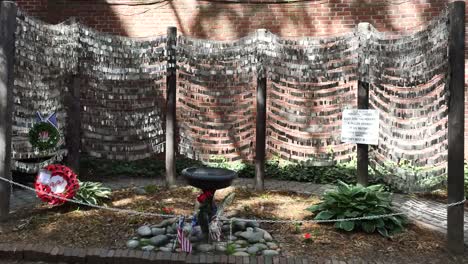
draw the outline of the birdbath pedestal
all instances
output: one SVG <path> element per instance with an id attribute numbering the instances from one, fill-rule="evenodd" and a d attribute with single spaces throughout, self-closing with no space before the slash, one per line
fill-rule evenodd
<path id="1" fill-rule="evenodd" d="M 203 193 L 197 197 L 197 201 L 201 204 L 197 213 L 197 220 L 204 235 L 208 238 L 209 228 L 209 224 L 216 212 L 216 206 L 213 200 L 216 190 L 222 189 L 230 186 L 232 182 L 237 176 L 237 172 L 228 169 L 204 167 L 198 168 L 192 167 L 194 168 L 187 168 L 182 171 L 182 175 L 187 179 L 189 185 L 201 189 Z"/>

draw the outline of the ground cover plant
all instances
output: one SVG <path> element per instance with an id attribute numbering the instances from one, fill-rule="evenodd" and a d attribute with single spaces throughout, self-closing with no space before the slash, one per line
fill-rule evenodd
<path id="1" fill-rule="evenodd" d="M 323 197 L 323 201 L 306 209 L 316 214 L 314 219 L 319 220 L 342 219 L 351 219 L 347 221 L 336 222 L 334 226 L 339 229 L 346 231 L 362 230 L 368 233 L 372 233 L 377 232 L 386 237 L 402 232 L 406 221 L 405 217 L 398 215 L 375 219 L 350 220 L 354 218 L 383 215 L 391 214 L 395 212 L 391 206 L 391 194 L 384 191 L 383 185 L 373 185 L 365 187 L 361 185 L 351 185 L 340 181 L 336 189 L 325 193 Z"/>
<path id="2" fill-rule="evenodd" d="M 347 162 L 338 163 L 332 166 L 315 166 L 309 163 L 294 163 L 282 160 L 276 157 L 271 157 L 266 163 L 265 169 L 267 178 L 283 180 L 289 180 L 322 184 L 334 184 L 340 181 L 351 183 L 356 183 L 356 159 L 354 158 Z M 80 173 L 80 177 L 95 179 L 107 176 L 117 176 L 126 175 L 152 177 L 162 175 L 164 175 L 165 167 L 165 163 L 164 159 L 160 157 L 156 157 L 135 161 L 115 161 L 88 157 L 84 157 L 81 163 Z M 207 166 L 225 168 L 236 171 L 241 178 L 253 178 L 255 175 L 255 165 L 241 161 L 229 162 L 221 157 L 213 157 L 210 163 L 205 163 L 180 156 L 176 160 L 176 171 L 179 175 L 182 170 L 188 167 L 196 167 Z M 369 169 L 371 183 L 383 183 L 372 169 Z"/>
<path id="3" fill-rule="evenodd" d="M 289 256 L 320 256 L 344 258 L 384 259 L 389 258 L 404 261 L 413 258 L 417 251 L 417 260 L 411 263 L 421 263 L 438 260 L 448 263 L 449 256 L 444 250 L 446 241 L 443 235 L 425 229 L 413 224 L 408 225 L 405 232 L 396 234 L 389 239 L 377 234 L 368 234 L 362 231 L 348 232 L 337 229 L 332 225 L 308 223 L 298 225 L 291 222 L 290 224 L 276 223 L 261 225 L 270 232 L 281 246 L 281 254 Z M 18 242 L 57 244 L 74 247 L 101 247 L 113 249 L 126 248 L 126 240 L 135 235 L 135 231 L 142 225 L 158 223 L 163 219 L 153 217 L 135 216 L 100 210 L 67 205 L 52 208 L 46 205 L 41 205 L 31 210 L 23 210 L 12 215 L 9 221 L 1 226 L 0 237 L 1 241 Z M 230 187 L 217 192 L 215 199 L 219 202 L 229 193 L 234 192 L 236 197 L 233 203 L 226 210 L 228 216 L 256 219 L 274 219 L 291 220 L 312 219 L 311 214 L 306 209 L 312 205 L 320 203 L 319 197 L 288 192 L 254 192 L 247 189 Z M 199 193 L 197 189 L 190 187 L 183 187 L 171 189 L 149 187 L 145 188 L 129 189 L 113 192 L 107 206 L 147 212 L 160 213 L 168 209 L 177 215 L 189 215 L 193 213 L 195 199 Z M 147 188 L 150 192 L 141 192 Z"/>

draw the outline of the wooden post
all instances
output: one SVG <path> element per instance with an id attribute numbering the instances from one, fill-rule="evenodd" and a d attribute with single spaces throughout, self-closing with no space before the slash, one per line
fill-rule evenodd
<path id="1" fill-rule="evenodd" d="M 464 92 L 464 52 L 465 46 L 464 42 L 465 30 L 465 1 L 457 1 L 450 4 L 450 15 L 449 60 L 451 72 L 449 87 L 450 96 L 448 120 L 448 203 L 452 203 L 461 201 L 465 198 L 464 191 Z M 449 251 L 456 254 L 462 254 L 464 250 L 464 204 L 459 205 L 448 208 L 447 213 L 447 238 Z"/>
<path id="2" fill-rule="evenodd" d="M 359 61 L 358 61 L 361 74 L 360 78 L 358 81 L 358 93 L 357 105 L 358 109 L 369 109 L 369 83 L 365 81 L 369 73 L 369 67 L 365 63 L 365 59 L 364 59 L 367 54 L 366 50 L 368 37 L 370 33 L 371 27 L 370 23 L 358 23 L 358 30 L 360 45 Z M 357 144 L 357 182 L 364 186 L 368 186 L 368 169 L 369 163 L 368 148 L 368 144 Z"/>
<path id="3" fill-rule="evenodd" d="M 368 186 L 368 167 L 369 163 L 368 150 L 368 144 L 357 144 L 357 182 L 364 186 Z M 369 109 L 369 83 L 358 80 L 358 109 Z"/>
<path id="4" fill-rule="evenodd" d="M 175 156 L 175 146 L 176 148 L 175 140 L 176 118 L 176 58 L 175 47 L 177 43 L 177 27 L 169 27 L 167 31 L 167 46 L 168 64 L 166 82 L 166 153 L 166 186 L 174 186 L 176 183 Z"/>
<path id="5" fill-rule="evenodd" d="M 81 136 L 80 132 L 81 130 L 80 98 L 80 78 L 75 75 L 72 78 L 71 88 L 67 97 L 67 112 L 68 119 L 67 126 L 66 142 L 66 147 L 68 152 L 67 157 L 67 164 L 73 169 L 75 173 L 79 173 L 80 156 Z"/>
<path id="6" fill-rule="evenodd" d="M 255 167 L 255 189 L 258 191 L 264 191 L 265 166 L 266 146 L 266 88 L 267 84 L 266 73 L 264 69 L 261 69 L 258 73 L 257 84 L 256 105 L 256 144 Z M 265 32 L 265 30 L 260 30 L 260 32 Z"/>
<path id="7" fill-rule="evenodd" d="M 1 2 L 0 5 L 0 177 L 11 179 L 11 145 L 12 123 L 13 92 L 14 72 L 15 41 L 16 19 L 17 9 L 16 4 L 9 2 Z M 0 221 L 5 221 L 8 217 L 10 206 L 11 184 L 4 181 L 0 181 Z"/>

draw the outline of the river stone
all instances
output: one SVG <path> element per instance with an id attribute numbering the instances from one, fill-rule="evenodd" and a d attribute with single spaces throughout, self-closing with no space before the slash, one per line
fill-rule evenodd
<path id="1" fill-rule="evenodd" d="M 155 227 L 162 228 L 177 222 L 177 218 L 169 218 L 171 219 L 166 219 L 159 223 L 159 224 L 153 226 Z"/>
<path id="2" fill-rule="evenodd" d="M 244 221 L 237 220 L 235 221 L 234 221 L 233 225 L 233 229 L 237 231 L 244 231 L 246 228 L 247 223 Z"/>
<path id="3" fill-rule="evenodd" d="M 248 245 L 249 244 L 248 241 L 244 240 L 236 240 L 235 243 L 241 245 Z"/>
<path id="4" fill-rule="evenodd" d="M 126 246 L 131 249 L 134 249 L 138 247 L 140 243 L 138 240 L 129 240 L 128 242 L 127 240 Z"/>
<path id="5" fill-rule="evenodd" d="M 257 243 L 252 246 L 254 246 L 258 248 L 259 250 L 263 250 L 268 249 L 268 246 L 262 243 Z"/>
<path id="6" fill-rule="evenodd" d="M 230 241 L 234 241 L 238 239 L 236 236 L 227 236 L 227 240 Z"/>
<path id="7" fill-rule="evenodd" d="M 197 246 L 197 250 L 202 252 L 206 252 L 211 251 L 214 249 L 214 246 L 210 244 L 201 244 Z"/>
<path id="8" fill-rule="evenodd" d="M 272 256 L 279 255 L 279 252 L 275 250 L 263 250 L 262 253 L 264 256 Z"/>
<path id="9" fill-rule="evenodd" d="M 241 248 L 237 248 L 236 247 L 235 252 L 244 252 L 248 249 L 245 247 L 239 247 Z"/>
<path id="10" fill-rule="evenodd" d="M 145 189 L 143 188 L 136 188 L 134 192 L 139 195 L 146 195 L 147 193 Z"/>
<path id="11" fill-rule="evenodd" d="M 255 254 L 260 250 L 259 248 L 255 246 L 250 246 L 252 247 L 247 248 L 247 253 L 251 254 Z"/>
<path id="12" fill-rule="evenodd" d="M 155 246 L 159 246 L 163 245 L 167 243 L 169 239 L 166 235 L 159 235 L 155 236 L 150 239 L 150 243 Z"/>
<path id="13" fill-rule="evenodd" d="M 161 235 L 165 234 L 166 231 L 165 228 L 161 228 L 153 227 L 152 229 L 151 227 L 151 232 L 153 236 Z"/>
<path id="14" fill-rule="evenodd" d="M 242 232 L 243 231 L 238 231 L 234 233 L 235 236 L 239 236 Z"/>
<path id="15" fill-rule="evenodd" d="M 269 248 L 274 250 L 279 248 L 279 247 L 276 243 L 272 242 L 267 242 L 267 245 Z"/>
<path id="16" fill-rule="evenodd" d="M 235 253 L 231 255 L 234 256 L 248 257 L 251 256 L 247 253 L 242 251 L 237 251 L 239 252 L 235 252 Z"/>
<path id="17" fill-rule="evenodd" d="M 172 228 L 172 226 L 167 226 L 166 229 L 166 233 L 169 234 L 175 234 L 177 230 Z"/>
<path id="18" fill-rule="evenodd" d="M 151 228 L 149 226 L 145 225 L 146 226 L 142 226 L 137 229 L 137 233 L 142 237 L 147 237 L 152 235 Z"/>
<path id="19" fill-rule="evenodd" d="M 152 251 L 156 248 L 155 247 L 151 245 L 148 245 L 141 248 L 143 251 Z"/>
<path id="20" fill-rule="evenodd" d="M 252 229 L 246 231 L 241 233 L 239 236 L 245 239 L 249 242 L 251 243 L 255 243 L 260 242 L 261 238 L 262 240 L 264 235 L 262 232 L 253 232 Z"/>
<path id="21" fill-rule="evenodd" d="M 172 248 L 164 247 L 160 247 L 160 249 L 159 247 L 160 251 L 165 252 L 172 252 Z"/>
<path id="22" fill-rule="evenodd" d="M 247 228 L 248 227 L 257 228 L 260 226 L 258 222 L 256 221 L 250 221 L 246 223 Z"/>
<path id="23" fill-rule="evenodd" d="M 253 230 L 256 232 L 261 232 L 263 233 L 263 237 L 265 240 L 265 241 L 269 242 L 273 240 L 273 239 L 270 233 L 267 231 L 258 227 L 257 227 Z"/>
<path id="24" fill-rule="evenodd" d="M 222 232 L 228 233 L 230 230 L 230 226 L 228 225 L 223 225 L 222 228 Z"/>
<path id="25" fill-rule="evenodd" d="M 222 245 L 216 245 L 215 248 L 216 251 L 221 252 L 225 252 L 226 251 L 226 247 Z"/>

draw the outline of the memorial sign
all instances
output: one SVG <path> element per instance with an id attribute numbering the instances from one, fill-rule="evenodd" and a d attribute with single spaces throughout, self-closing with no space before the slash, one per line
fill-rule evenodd
<path id="1" fill-rule="evenodd" d="M 365 144 L 372 145 L 378 145 L 379 129 L 379 114 L 377 110 L 367 109 L 345 109 L 343 112 L 342 122 L 342 126 L 341 141 L 347 143 Z"/>

